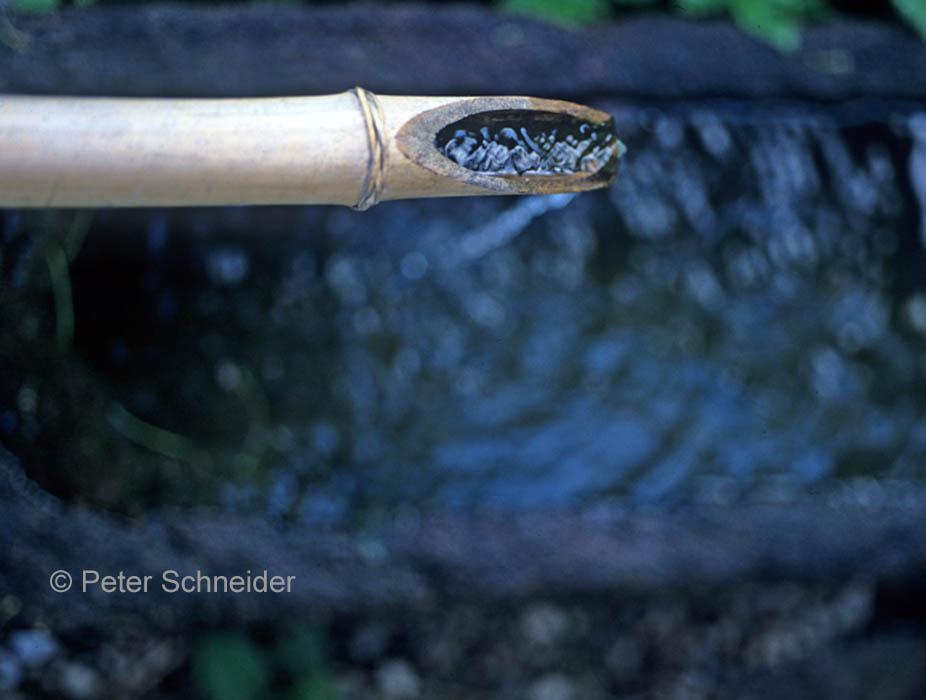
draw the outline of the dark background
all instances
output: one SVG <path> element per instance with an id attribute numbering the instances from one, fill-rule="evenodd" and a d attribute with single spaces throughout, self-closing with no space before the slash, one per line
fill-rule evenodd
<path id="1" fill-rule="evenodd" d="M 478 6 L 349 5 L 224 7 L 132 6 L 63 9 L 51 15 L 7 14 L 0 87 L 4 92 L 205 96 L 316 94 L 362 86 L 383 93 L 533 95 L 577 100 L 610 111 L 629 150 L 614 188 L 577 197 L 387 202 L 365 213 L 322 207 L 99 211 L 4 211 L 0 265 L 0 425 L 4 470 L 0 637 L 10 693 L 79 696 L 80 682 L 115 694 L 331 697 L 773 697 L 785 686 L 806 697 L 916 697 L 923 690 L 921 485 L 926 438 L 923 393 L 926 304 L 923 245 L 926 192 L 926 49 L 914 30 L 897 22 L 884 3 L 866 14 L 857 5 L 805 29 L 800 46 L 784 52 L 719 17 L 695 22 L 653 8 L 571 29 Z M 108 598 L 49 593 L 48 575 L 88 565 L 117 571 L 278 569 L 298 572 L 303 587 L 293 598 Z M 109 662 L 117 652 L 145 671 L 143 683 Z"/>

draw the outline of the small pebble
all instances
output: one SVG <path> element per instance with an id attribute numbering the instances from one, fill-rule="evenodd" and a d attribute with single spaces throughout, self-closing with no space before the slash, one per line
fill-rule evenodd
<path id="1" fill-rule="evenodd" d="M 43 630 L 35 629 L 31 630 L 20 630 L 10 635 L 9 644 L 24 665 L 31 668 L 41 666 L 53 658 L 59 652 L 59 645 L 51 634 Z"/>
<path id="2" fill-rule="evenodd" d="M 58 668 L 60 674 L 58 685 L 60 692 L 66 697 L 82 700 L 88 698 L 95 698 L 100 696 L 102 691 L 102 679 L 97 671 L 81 664 L 69 662 L 63 662 Z"/>
<path id="3" fill-rule="evenodd" d="M 377 683 L 382 693 L 386 698 L 408 700 L 419 697 L 420 689 L 420 681 L 416 672 L 406 661 L 399 659 L 393 659 L 386 662 L 376 670 Z"/>
<path id="4" fill-rule="evenodd" d="M 571 680 L 561 675 L 555 674 L 551 674 L 541 678 L 532 685 L 528 693 L 529 700 L 574 700 L 576 696 L 574 684 Z"/>
<path id="5" fill-rule="evenodd" d="M 569 619 L 567 614 L 558 607 L 544 603 L 538 603 L 527 609 L 522 617 L 521 624 L 522 633 L 529 642 L 538 646 L 548 647 L 557 644 L 569 629 Z"/>

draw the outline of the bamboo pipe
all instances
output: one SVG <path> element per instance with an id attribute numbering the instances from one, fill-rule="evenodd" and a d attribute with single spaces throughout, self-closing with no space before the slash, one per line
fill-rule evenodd
<path id="1" fill-rule="evenodd" d="M 606 186 L 614 180 L 623 146 L 614 136 L 615 147 L 607 160 L 584 171 L 566 174 L 497 175 L 471 170 L 441 153 L 435 145 L 437 133 L 466 118 L 500 118 L 543 125 L 583 121 L 613 130 L 613 122 L 608 114 L 572 103 L 523 97 L 437 97 L 379 96 L 359 88 L 326 96 L 241 99 L 169 99 L 60 97 L 0 95 L 0 207 L 166 206 L 262 204 L 340 204 L 365 209 L 381 200 L 422 197 L 571 192 Z"/>

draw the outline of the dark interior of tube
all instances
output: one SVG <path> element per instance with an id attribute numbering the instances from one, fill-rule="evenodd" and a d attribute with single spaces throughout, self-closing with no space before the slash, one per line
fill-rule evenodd
<path id="1" fill-rule="evenodd" d="M 492 175 L 510 176 L 531 175 L 556 175 L 597 172 L 611 163 L 619 145 L 612 119 L 595 124 L 564 113 L 535 110 L 495 110 L 474 114 L 444 127 L 436 134 L 435 145 L 441 154 L 467 169 Z"/>

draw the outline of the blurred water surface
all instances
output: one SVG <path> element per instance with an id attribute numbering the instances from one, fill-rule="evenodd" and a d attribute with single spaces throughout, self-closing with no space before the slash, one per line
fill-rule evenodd
<path id="1" fill-rule="evenodd" d="M 700 105 L 680 108 L 618 106 L 618 133 L 630 149 L 613 189 L 577 196 L 388 202 L 364 213 L 320 207 L 276 213 L 284 229 L 253 230 L 258 217 L 245 209 L 147 213 L 138 226 L 107 231 L 119 214 L 100 213 L 72 272 L 77 312 L 76 351 L 116 388 L 127 411 L 199 441 L 224 443 L 228 454 L 259 462 L 268 475 L 265 489 L 233 483 L 221 490 L 224 506 L 261 508 L 335 522 L 361 504 L 386 507 L 410 503 L 521 508 L 562 505 L 610 494 L 643 505 L 701 496 L 731 498 L 759 489 L 782 494 L 841 476 L 923 478 L 926 461 L 926 222 L 926 113 L 909 106 L 870 105 L 833 107 Z"/>

